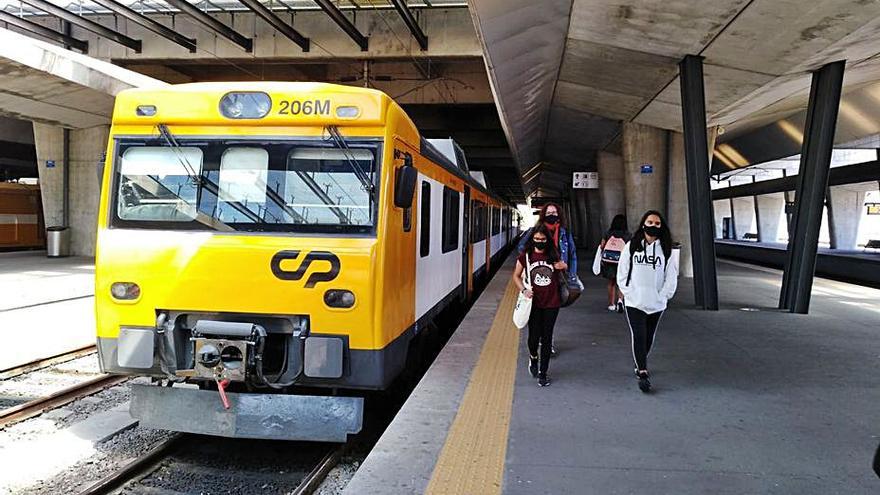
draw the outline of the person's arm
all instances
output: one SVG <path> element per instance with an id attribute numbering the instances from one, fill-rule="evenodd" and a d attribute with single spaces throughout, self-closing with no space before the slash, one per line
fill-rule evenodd
<path id="1" fill-rule="evenodd" d="M 522 237 L 521 237 L 517 246 L 517 250 L 520 254 L 521 253 L 523 252 L 525 248 L 525 244 L 527 240 L 531 235 L 532 228 L 529 228 Z"/>
<path id="2" fill-rule="evenodd" d="M 680 248 L 673 248 L 671 252 L 670 258 L 667 262 L 665 273 L 665 277 L 663 286 L 660 292 L 661 295 L 668 300 L 672 298 L 677 288 L 677 283 L 679 268 Z"/>
<path id="3" fill-rule="evenodd" d="M 523 266 L 519 260 L 517 260 L 514 271 L 512 276 L 512 280 L 519 290 L 525 294 L 527 298 L 532 298 L 532 291 L 527 289 L 523 283 L 522 276 L 524 270 Z"/>
<path id="4" fill-rule="evenodd" d="M 620 291 L 626 298 L 631 289 L 626 285 L 628 276 L 631 269 L 630 258 L 630 245 L 627 241 L 621 253 L 618 265 L 617 274 L 617 284 Z"/>
<path id="5" fill-rule="evenodd" d="M 569 242 L 570 252 L 570 260 L 568 268 L 569 273 L 572 278 L 577 276 L 577 256 L 576 247 L 571 234 L 569 231 L 566 231 Z"/>

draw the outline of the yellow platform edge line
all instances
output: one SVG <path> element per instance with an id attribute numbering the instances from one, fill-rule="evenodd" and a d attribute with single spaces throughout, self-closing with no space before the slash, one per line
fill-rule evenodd
<path id="1" fill-rule="evenodd" d="M 503 480 L 520 335 L 512 321 L 512 314 L 518 292 L 512 280 L 508 285 L 496 311 L 495 316 L 482 348 L 478 362 L 473 371 L 459 409 L 448 434 L 425 493 L 432 495 L 488 495 L 501 493 Z"/>

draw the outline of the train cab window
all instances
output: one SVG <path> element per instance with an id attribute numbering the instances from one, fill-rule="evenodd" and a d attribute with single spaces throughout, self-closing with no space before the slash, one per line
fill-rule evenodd
<path id="1" fill-rule="evenodd" d="M 372 170 L 373 154 L 369 150 L 359 149 L 295 148 L 289 153 L 285 189 L 288 201 L 287 206 L 298 212 L 305 222 L 315 224 L 371 225 L 373 209 L 369 191 L 364 187 L 358 173 L 367 170 Z"/>
<path id="2" fill-rule="evenodd" d="M 420 201 L 420 240 L 420 256 L 425 257 L 429 255 L 430 251 L 430 226 L 431 204 L 431 186 L 429 182 L 423 181 L 421 186 Z"/>
<path id="3" fill-rule="evenodd" d="M 225 149 L 221 157 L 219 175 L 219 200 L 220 204 L 232 202 L 266 204 L 266 186 L 268 173 L 269 153 L 263 148 L 253 148 L 237 147 Z M 220 220 L 228 220 L 221 216 Z M 227 211 L 225 208 L 220 211 Z"/>
<path id="4" fill-rule="evenodd" d="M 122 154 L 120 164 L 120 179 L 117 206 L 117 215 L 121 220 L 175 222 L 190 222 L 197 218 L 198 187 L 191 177 L 202 172 L 203 154 L 201 149 L 194 147 L 181 147 L 176 150 L 166 147 L 138 147 L 128 149 Z"/>
<path id="5" fill-rule="evenodd" d="M 442 224 L 443 222 L 441 250 L 443 254 L 454 250 L 458 248 L 459 239 L 460 205 L 460 194 L 459 192 L 444 186 L 443 197 Z"/>

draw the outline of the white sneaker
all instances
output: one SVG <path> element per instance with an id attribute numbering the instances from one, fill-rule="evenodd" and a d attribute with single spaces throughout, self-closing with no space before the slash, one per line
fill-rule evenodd
<path id="1" fill-rule="evenodd" d="M 607 310 L 613 312 L 617 310 L 617 307 L 615 305 L 611 305 L 607 307 Z"/>

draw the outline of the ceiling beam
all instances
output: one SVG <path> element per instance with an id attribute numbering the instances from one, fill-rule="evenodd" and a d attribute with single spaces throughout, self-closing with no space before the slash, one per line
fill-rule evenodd
<path id="1" fill-rule="evenodd" d="M 247 37 L 239 33 L 196 7 L 192 4 L 185 0 L 163 0 L 164 2 L 181 11 L 206 28 L 228 39 L 249 53 L 253 51 L 253 39 Z"/>
<path id="2" fill-rule="evenodd" d="M 65 21 L 122 45 L 140 53 L 142 48 L 142 42 L 129 37 L 123 34 L 57 6 L 45 0 L 21 0 L 22 2 Z"/>
<path id="3" fill-rule="evenodd" d="M 256 0 L 238 0 L 243 4 L 264 20 L 282 34 L 295 43 L 305 52 L 309 52 L 310 44 L 310 40 L 297 31 L 285 21 L 280 18 L 263 4 Z"/>
<path id="4" fill-rule="evenodd" d="M 162 24 L 114 0 L 92 0 L 97 4 L 117 14 L 122 16 L 162 37 L 179 45 L 189 50 L 190 54 L 197 52 L 197 42 L 195 39 L 186 37 Z"/>
<path id="5" fill-rule="evenodd" d="M 329 0 L 313 0 L 318 4 L 321 9 L 325 11 L 336 24 L 358 44 L 362 51 L 368 51 L 368 45 L 369 39 L 362 34 L 357 28 L 341 11 L 340 9 Z"/>
<path id="6" fill-rule="evenodd" d="M 428 48 L 428 38 L 424 33 L 404 1 L 405 0 L 391 0 L 391 2 L 400 15 L 407 26 L 411 33 L 418 43 L 422 51 L 426 51 Z"/>
<path id="7" fill-rule="evenodd" d="M 74 48 L 85 54 L 88 50 L 88 42 L 74 38 L 48 28 L 44 26 L 16 16 L 4 11 L 0 10 L 0 22 L 3 22 L 9 26 L 13 26 L 29 34 L 54 42 Z"/>

